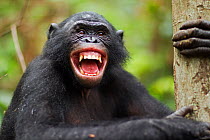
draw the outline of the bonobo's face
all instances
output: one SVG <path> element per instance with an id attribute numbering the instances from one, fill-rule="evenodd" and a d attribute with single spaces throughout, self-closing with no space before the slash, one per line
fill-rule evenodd
<path id="1" fill-rule="evenodd" d="M 77 80 L 83 87 L 87 88 L 91 88 L 98 85 L 101 81 L 104 75 L 105 71 L 109 73 L 111 68 L 115 67 L 123 63 L 127 55 L 127 52 L 123 44 L 123 30 L 117 30 L 105 19 L 100 15 L 96 13 L 92 12 L 81 12 L 83 13 L 78 13 L 65 20 L 59 24 L 52 23 L 49 29 L 47 46 L 45 50 L 45 54 L 55 60 L 61 62 L 66 66 L 70 64 L 70 68 Z M 68 55 L 68 63 L 66 58 Z"/>
<path id="2" fill-rule="evenodd" d="M 75 43 L 72 48 L 72 50 L 70 53 L 70 63 L 73 71 L 75 75 L 81 84 L 86 87 L 91 87 L 96 85 L 100 82 L 102 78 L 107 64 L 108 58 L 108 53 L 105 44 L 103 43 L 108 37 L 109 32 L 105 25 L 95 22 L 79 21 L 74 27 L 73 25 L 71 36 L 74 37 Z"/>
<path id="3" fill-rule="evenodd" d="M 84 19 L 75 22 L 70 31 L 72 41 L 74 42 L 70 52 L 70 64 L 73 71 L 76 77 L 80 84 L 84 86 L 89 88 L 99 84 L 102 78 L 107 65 L 108 57 L 108 50 L 106 44 L 110 39 L 109 30 L 106 24 L 96 21 L 89 21 Z"/>

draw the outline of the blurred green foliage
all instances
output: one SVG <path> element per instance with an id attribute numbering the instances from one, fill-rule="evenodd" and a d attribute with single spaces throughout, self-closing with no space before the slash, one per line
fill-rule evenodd
<path id="1" fill-rule="evenodd" d="M 15 50 L 10 30 L 10 26 L 20 20 L 20 16 L 24 16 L 20 25 L 18 25 L 18 34 L 20 45 L 24 55 L 27 64 L 36 56 L 39 54 L 46 39 L 46 32 L 48 27 L 51 22 L 60 22 L 73 13 L 84 11 L 94 11 L 100 13 L 117 28 L 125 31 L 124 35 L 125 45 L 129 52 L 131 57 L 125 66 L 126 69 L 133 74 L 146 86 L 150 93 L 153 96 L 162 102 L 167 104 L 170 108 L 174 109 L 173 88 L 172 66 L 173 52 L 170 39 L 172 34 L 171 21 L 171 1 L 165 0 L 105 0 L 44 0 L 28 1 L 28 5 L 26 5 L 27 0 L 2 0 L 0 3 L 0 70 L 0 123 L 4 112 L 7 108 L 11 99 L 14 90 L 22 74 Z M 24 7 L 26 8 L 24 13 Z"/>

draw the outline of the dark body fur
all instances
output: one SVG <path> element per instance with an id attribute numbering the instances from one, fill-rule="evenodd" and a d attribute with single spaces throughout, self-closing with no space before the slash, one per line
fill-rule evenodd
<path id="1" fill-rule="evenodd" d="M 16 88 L 11 104 L 5 115 L 1 130 L 1 140 L 52 140 L 97 139 L 113 139 L 117 140 L 124 139 L 162 139 L 197 139 L 206 126 L 202 123 L 188 120 L 182 118 L 170 119 L 163 118 L 172 113 L 170 110 L 150 96 L 142 85 L 130 74 L 124 70 L 121 65 L 126 59 L 127 53 L 123 45 L 121 36 L 117 35 L 114 27 L 98 14 L 90 12 L 85 12 L 74 15 L 58 25 L 57 29 L 50 31 L 43 53 L 31 62 Z M 84 20 L 92 22 L 96 21 L 108 25 L 110 32 L 107 38 L 112 38 L 104 41 L 109 52 L 109 61 L 102 80 L 98 85 L 90 89 L 82 86 L 75 77 L 72 71 L 69 61 L 69 53 L 72 45 L 77 38 L 73 38 L 69 30 L 74 22 Z"/>

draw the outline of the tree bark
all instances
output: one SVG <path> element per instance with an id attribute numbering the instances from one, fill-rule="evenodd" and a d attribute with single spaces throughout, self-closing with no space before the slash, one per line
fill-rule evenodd
<path id="1" fill-rule="evenodd" d="M 195 112 L 189 117 L 194 119 L 199 120 L 210 122 L 210 57 L 206 58 L 184 57 L 186 56 L 181 55 L 177 49 L 174 49 L 174 71 L 175 93 L 175 97 L 177 109 L 178 109 L 184 106 L 190 105 L 194 105 Z M 210 20 L 210 0 L 172 0 L 172 5 L 173 25 L 173 29 L 174 33 L 177 32 L 182 23 L 188 20 L 201 19 Z"/>

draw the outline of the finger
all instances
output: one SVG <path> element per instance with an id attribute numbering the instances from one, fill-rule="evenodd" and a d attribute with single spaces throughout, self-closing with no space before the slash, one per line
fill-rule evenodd
<path id="1" fill-rule="evenodd" d="M 208 39 L 207 39 L 191 38 L 190 39 L 182 40 L 183 41 L 178 41 L 173 43 L 173 46 L 177 48 L 178 49 L 182 49 L 180 50 L 187 49 L 191 49 L 201 47 L 205 47 L 210 48 L 210 40 Z"/>
<path id="2" fill-rule="evenodd" d="M 186 106 L 184 107 L 183 107 L 180 109 L 176 111 L 170 115 L 165 118 L 171 118 L 184 117 L 189 113 L 191 113 L 193 110 L 193 106 Z"/>
<path id="3" fill-rule="evenodd" d="M 195 28 L 190 28 L 192 29 L 182 30 L 178 31 L 172 38 L 172 41 L 179 41 L 181 40 L 195 37 L 195 38 L 210 39 L 210 31 L 206 31 L 201 29 Z"/>
<path id="4" fill-rule="evenodd" d="M 205 20 L 201 19 L 197 20 L 194 20 L 185 22 L 180 28 L 181 30 L 195 27 L 200 28 L 206 30 L 210 30 L 210 21 Z"/>
<path id="5" fill-rule="evenodd" d="M 180 52 L 182 55 L 193 56 L 199 56 L 210 57 L 210 48 L 208 47 L 201 47 L 192 49 L 181 50 Z"/>
<path id="6" fill-rule="evenodd" d="M 210 123 L 208 122 L 203 122 L 203 125 L 208 129 L 207 131 L 210 135 Z"/>
<path id="7" fill-rule="evenodd" d="M 185 106 L 181 108 L 175 112 L 176 115 L 184 117 L 189 113 L 192 113 L 193 111 L 193 106 Z"/>
<path id="8" fill-rule="evenodd" d="M 206 139 L 210 140 L 210 130 L 203 130 L 205 131 L 201 132 L 200 136 L 201 138 L 200 139 L 204 140 L 208 140 Z M 209 128 L 208 127 L 208 129 L 209 129 Z"/>

